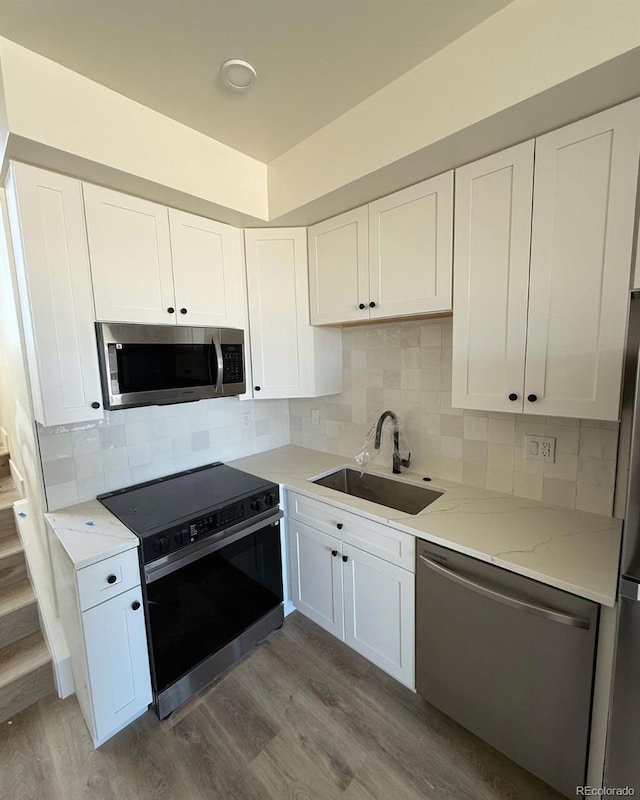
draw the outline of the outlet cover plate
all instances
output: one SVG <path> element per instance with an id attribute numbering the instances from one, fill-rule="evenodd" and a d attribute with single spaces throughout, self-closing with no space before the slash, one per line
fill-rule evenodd
<path id="1" fill-rule="evenodd" d="M 532 460 L 553 463 L 555 462 L 555 451 L 556 441 L 555 437 L 548 437 L 533 435 L 525 435 L 524 456 L 525 460 Z"/>

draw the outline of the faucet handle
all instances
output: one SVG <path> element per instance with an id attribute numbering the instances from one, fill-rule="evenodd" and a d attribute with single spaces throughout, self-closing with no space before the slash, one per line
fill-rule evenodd
<path id="1" fill-rule="evenodd" d="M 401 460 L 401 465 L 406 468 L 410 467 L 411 457 L 411 452 L 409 452 L 407 458 Z"/>

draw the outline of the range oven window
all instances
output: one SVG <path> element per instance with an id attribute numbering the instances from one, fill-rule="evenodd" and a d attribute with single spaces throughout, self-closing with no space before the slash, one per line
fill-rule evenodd
<path id="1" fill-rule="evenodd" d="M 146 586 L 148 619 L 155 672 L 156 692 L 162 691 L 199 663 L 226 645 L 283 601 L 279 523 L 260 529 Z"/>
<path id="2" fill-rule="evenodd" d="M 211 344 L 146 343 L 148 344 L 110 344 L 109 348 L 116 354 L 119 393 L 124 394 L 129 393 L 206 386 L 215 384 L 217 376 L 217 362 L 212 352 Z"/>

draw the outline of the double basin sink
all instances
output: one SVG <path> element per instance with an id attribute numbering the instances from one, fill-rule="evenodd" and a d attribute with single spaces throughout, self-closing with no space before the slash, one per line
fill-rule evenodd
<path id="1" fill-rule="evenodd" d="M 352 468 L 341 468 L 335 471 L 311 481 L 316 484 L 353 496 L 412 515 L 417 514 L 441 496 L 443 492 L 421 486 L 366 473 L 361 475 L 360 471 Z"/>

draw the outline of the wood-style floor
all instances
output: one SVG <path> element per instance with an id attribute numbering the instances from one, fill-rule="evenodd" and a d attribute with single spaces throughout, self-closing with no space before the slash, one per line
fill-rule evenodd
<path id="1" fill-rule="evenodd" d="M 507 800 L 556 800 L 561 796 L 464 730 L 309 621 L 295 612 L 281 629 L 218 682 L 162 723 L 150 712 L 95 752 L 74 697 L 63 701 L 48 697 L 0 726 L 0 797 L 4 800 L 331 800 Z"/>

